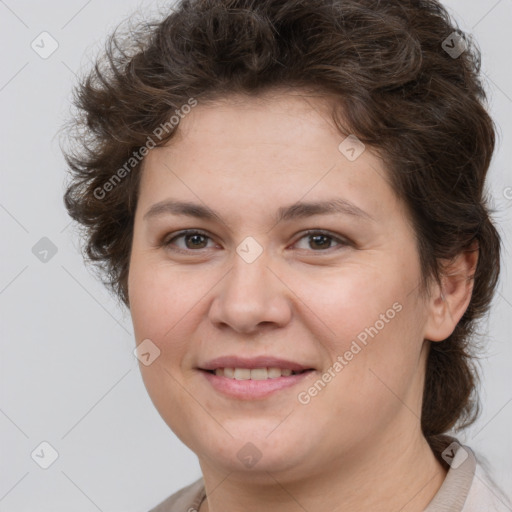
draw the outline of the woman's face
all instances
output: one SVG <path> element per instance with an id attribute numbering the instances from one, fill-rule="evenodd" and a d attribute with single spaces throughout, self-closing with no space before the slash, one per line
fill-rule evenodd
<path id="1" fill-rule="evenodd" d="M 165 422 L 198 456 L 202 464 L 253 476 L 260 470 L 304 476 L 374 454 L 376 448 L 399 435 L 414 437 L 418 431 L 426 352 L 423 344 L 428 315 L 419 287 L 420 265 L 413 232 L 403 207 L 388 184 L 382 162 L 368 149 L 341 135 L 333 126 L 326 101 L 311 96 L 268 94 L 260 98 L 237 97 L 207 106 L 199 103 L 181 121 L 178 135 L 164 148 L 151 150 L 145 161 L 136 213 L 129 276 L 129 299 L 137 343 L 146 355 L 140 367 L 149 395 Z M 293 368 L 309 370 L 299 374 L 287 375 Z M 200 231 L 183 237 L 182 230 Z M 218 375 L 206 371 L 219 368 Z"/>

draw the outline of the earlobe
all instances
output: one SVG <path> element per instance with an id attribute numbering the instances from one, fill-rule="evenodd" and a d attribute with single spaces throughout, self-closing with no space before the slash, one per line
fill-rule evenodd
<path id="1" fill-rule="evenodd" d="M 451 261 L 442 261 L 441 282 L 432 286 L 428 302 L 429 314 L 425 328 L 424 338 L 433 341 L 442 341 L 450 336 L 469 305 L 473 291 L 475 270 L 477 266 L 479 250 L 478 243 L 474 242 L 471 247 L 459 254 Z"/>

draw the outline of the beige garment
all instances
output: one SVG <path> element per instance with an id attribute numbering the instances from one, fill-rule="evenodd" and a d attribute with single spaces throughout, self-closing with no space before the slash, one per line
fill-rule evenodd
<path id="1" fill-rule="evenodd" d="M 495 487 L 485 474 L 470 448 L 459 444 L 453 438 L 453 444 L 443 453 L 443 457 L 451 466 L 441 487 L 424 512 L 512 512 L 512 506 L 505 496 Z M 148 512 L 197 512 L 201 503 L 206 496 L 203 479 L 201 478 L 190 485 L 180 490 Z M 512 482 L 509 491 L 512 490 Z"/>

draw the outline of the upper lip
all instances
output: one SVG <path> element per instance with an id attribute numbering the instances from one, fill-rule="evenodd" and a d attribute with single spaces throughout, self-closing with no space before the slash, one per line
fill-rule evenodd
<path id="1" fill-rule="evenodd" d="M 299 371 L 312 369 L 312 366 L 305 366 L 295 362 L 279 358 L 268 356 L 260 356 L 251 358 L 247 358 L 236 356 L 223 356 L 208 361 L 202 364 L 199 368 L 205 370 L 215 370 L 221 368 L 242 368 L 253 369 L 270 367 L 284 369 L 289 369 L 293 371 Z"/>

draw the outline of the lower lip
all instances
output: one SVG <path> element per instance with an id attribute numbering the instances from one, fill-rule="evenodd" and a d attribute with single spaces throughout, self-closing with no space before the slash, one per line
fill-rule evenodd
<path id="1" fill-rule="evenodd" d="M 252 400 L 265 398 L 281 390 L 292 387 L 301 382 L 306 378 L 313 373 L 313 369 L 301 373 L 288 376 L 282 376 L 274 379 L 258 380 L 239 380 L 217 375 L 204 370 L 200 370 L 215 390 L 230 397 L 246 400 Z"/>

